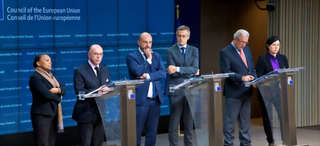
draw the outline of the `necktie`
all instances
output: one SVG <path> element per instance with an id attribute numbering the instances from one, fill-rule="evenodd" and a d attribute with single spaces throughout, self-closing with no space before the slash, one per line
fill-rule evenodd
<path id="1" fill-rule="evenodd" d="M 239 49 L 240 55 L 241 58 L 246 67 L 248 68 L 248 67 L 245 55 L 244 54 L 243 49 Z"/>
<path id="2" fill-rule="evenodd" d="M 101 74 L 99 67 L 95 67 L 96 73 L 97 73 L 97 77 L 99 81 L 99 84 L 102 85 Z"/>
<path id="3" fill-rule="evenodd" d="M 185 47 L 181 47 L 181 52 L 184 57 L 185 55 L 185 50 L 186 48 Z"/>

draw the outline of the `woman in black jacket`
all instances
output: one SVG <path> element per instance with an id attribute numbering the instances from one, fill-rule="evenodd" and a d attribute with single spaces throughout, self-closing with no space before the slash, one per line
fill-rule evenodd
<path id="1" fill-rule="evenodd" d="M 266 47 L 267 53 L 264 55 L 260 56 L 256 65 L 256 72 L 258 76 L 259 77 L 273 71 L 277 70 L 281 68 L 288 68 L 288 61 L 286 56 L 279 53 L 280 45 L 280 41 L 278 37 L 276 36 L 270 36 L 266 42 Z M 264 101 L 259 91 L 259 100 L 261 104 L 261 106 L 263 121 L 264 128 L 269 146 L 274 146 L 274 140 L 272 130 L 272 124 L 268 116 L 267 110 Z"/>
<path id="2" fill-rule="evenodd" d="M 61 85 L 51 73 L 51 65 L 52 67 L 51 59 L 48 55 L 44 54 L 39 55 L 35 56 L 33 64 L 35 71 L 31 76 L 29 82 L 30 90 L 32 94 L 31 118 L 32 122 L 34 141 L 36 146 L 54 146 L 55 144 L 56 137 L 58 130 L 58 122 L 62 126 L 58 119 L 62 120 L 62 111 L 60 102 L 65 92 L 65 87 Z"/>

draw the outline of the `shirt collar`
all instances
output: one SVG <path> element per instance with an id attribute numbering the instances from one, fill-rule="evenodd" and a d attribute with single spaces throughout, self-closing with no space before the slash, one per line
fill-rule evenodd
<path id="1" fill-rule="evenodd" d="M 97 67 L 99 68 L 99 65 L 97 65 L 97 66 L 93 64 L 89 59 L 88 62 L 90 66 L 94 71 L 96 66 Z"/>
<path id="2" fill-rule="evenodd" d="M 187 48 L 187 44 L 186 44 L 182 46 L 181 46 L 177 43 L 178 48 L 181 49 L 182 47 Z"/>
<path id="3" fill-rule="evenodd" d="M 240 53 L 239 49 L 235 46 L 234 42 L 232 40 L 231 44 L 237 52 L 239 55 Z"/>
<path id="4" fill-rule="evenodd" d="M 278 52 L 275 57 L 268 52 L 269 57 L 273 59 L 277 59 L 279 55 L 278 56 Z"/>

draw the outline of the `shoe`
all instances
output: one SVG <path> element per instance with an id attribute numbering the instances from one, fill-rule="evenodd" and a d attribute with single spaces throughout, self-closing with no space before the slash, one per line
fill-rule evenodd
<path id="1" fill-rule="evenodd" d="M 275 146 L 275 144 L 270 144 L 267 146 Z"/>

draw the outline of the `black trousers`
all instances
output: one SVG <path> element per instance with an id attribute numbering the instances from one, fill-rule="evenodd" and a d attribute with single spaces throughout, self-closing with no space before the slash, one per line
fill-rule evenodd
<path id="1" fill-rule="evenodd" d="M 266 138 L 268 143 L 271 144 L 275 143 L 274 142 L 272 128 L 269 117 L 268 118 L 268 113 L 263 99 L 260 93 L 258 94 L 258 98 L 260 102 L 262 114 L 263 124 L 265 133 L 267 138 Z"/>
<path id="2" fill-rule="evenodd" d="M 32 114 L 31 117 L 33 129 L 33 133 L 34 143 L 35 146 L 55 146 L 56 137 L 57 133 L 57 116 L 51 117 L 50 116 L 38 115 Z"/>
<path id="3" fill-rule="evenodd" d="M 97 118 L 97 119 L 91 122 L 87 123 L 80 123 L 79 121 L 77 126 L 78 126 L 80 137 L 80 146 L 102 146 L 105 140 L 104 128 L 100 117 Z"/>

